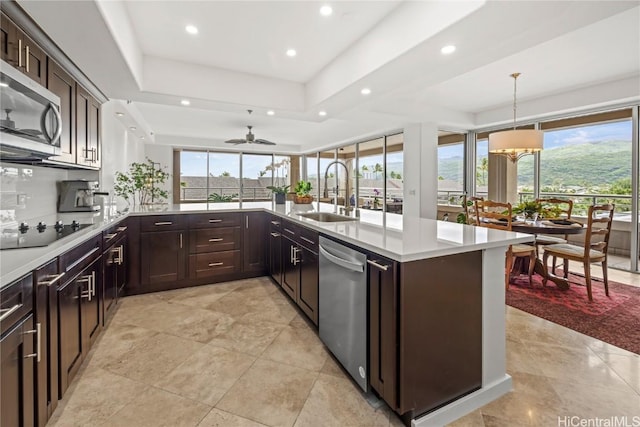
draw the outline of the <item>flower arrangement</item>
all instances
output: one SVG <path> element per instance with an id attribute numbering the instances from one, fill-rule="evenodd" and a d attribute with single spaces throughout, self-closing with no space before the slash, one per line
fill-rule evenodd
<path id="1" fill-rule="evenodd" d="M 273 181 L 275 185 L 271 185 L 266 187 L 267 189 L 271 190 L 275 197 L 276 204 L 285 204 L 285 197 L 289 190 L 290 185 L 279 185 L 281 180 L 279 175 L 280 171 L 280 168 L 283 168 L 283 176 L 282 180 L 285 180 L 286 175 L 287 171 L 287 167 L 290 161 L 289 159 L 284 159 L 280 162 L 276 163 L 272 163 L 266 167 L 264 172 L 260 172 L 261 176 L 263 175 L 268 171 L 275 171 L 274 181 Z"/>
<path id="2" fill-rule="evenodd" d="M 374 197 L 374 198 L 373 202 L 374 208 L 378 208 L 380 204 L 379 195 L 380 197 L 381 192 L 377 189 L 373 189 Z"/>

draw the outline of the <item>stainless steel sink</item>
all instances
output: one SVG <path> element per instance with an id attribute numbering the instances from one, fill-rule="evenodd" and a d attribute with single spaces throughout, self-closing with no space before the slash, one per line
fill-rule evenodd
<path id="1" fill-rule="evenodd" d="M 324 212 L 312 212 L 308 213 L 299 214 L 299 216 L 321 222 L 337 222 L 354 221 L 357 219 L 332 213 Z"/>

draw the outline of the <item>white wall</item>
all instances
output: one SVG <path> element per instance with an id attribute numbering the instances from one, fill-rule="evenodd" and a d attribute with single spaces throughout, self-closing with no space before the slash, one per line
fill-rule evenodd
<path id="1" fill-rule="evenodd" d="M 109 101 L 102 105 L 101 113 L 102 123 L 102 168 L 100 172 L 100 180 L 102 189 L 112 194 L 115 178 L 116 171 L 125 172 L 128 170 L 130 164 L 134 162 L 145 162 L 145 145 L 139 138 L 129 131 L 121 121 L 117 120 L 115 114 L 119 104 L 114 101 Z M 117 208 L 121 210 L 128 205 L 123 199 L 116 197 Z"/>
<path id="2" fill-rule="evenodd" d="M 437 156 L 438 130 L 436 125 L 432 123 L 410 124 L 404 128 L 403 142 L 404 158 L 403 172 L 404 186 L 403 216 L 417 217 L 437 219 Z"/>

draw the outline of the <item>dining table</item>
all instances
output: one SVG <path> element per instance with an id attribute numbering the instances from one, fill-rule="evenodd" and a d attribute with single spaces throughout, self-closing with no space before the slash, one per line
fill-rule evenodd
<path id="1" fill-rule="evenodd" d="M 577 221 L 569 219 L 543 219 L 534 221 L 512 221 L 512 231 L 536 235 L 574 235 L 583 233 L 585 229 L 584 225 Z M 555 283 L 558 288 L 565 290 L 569 288 L 569 283 L 567 279 L 561 276 L 554 275 L 554 272 L 548 272 L 540 259 L 536 257 L 534 271 L 544 277 L 546 275 L 547 279 Z"/>

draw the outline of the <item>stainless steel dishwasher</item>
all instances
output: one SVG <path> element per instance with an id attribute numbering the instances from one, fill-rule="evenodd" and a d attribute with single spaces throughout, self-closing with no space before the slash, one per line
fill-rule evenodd
<path id="1" fill-rule="evenodd" d="M 345 246 L 327 238 L 320 236 L 319 241 L 319 334 L 320 338 L 346 369 L 363 391 L 367 391 L 368 362 L 367 357 L 367 298 L 366 255 Z"/>

